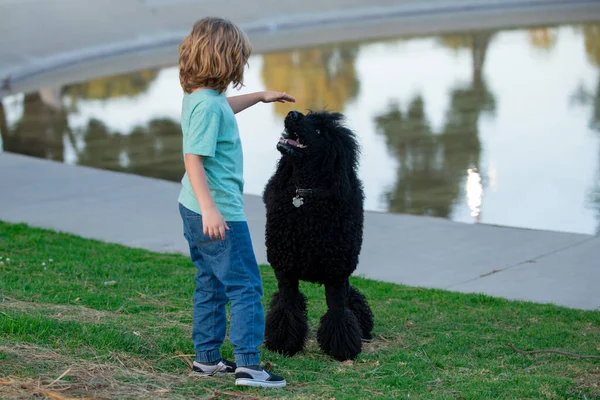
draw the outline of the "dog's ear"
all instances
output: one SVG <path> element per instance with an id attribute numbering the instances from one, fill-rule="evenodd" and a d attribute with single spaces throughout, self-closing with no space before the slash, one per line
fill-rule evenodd
<path id="1" fill-rule="evenodd" d="M 341 134 L 346 134 L 348 130 L 344 125 L 345 116 L 341 113 L 337 112 L 322 112 L 320 113 L 315 113 L 318 119 L 320 127 L 316 130 L 318 134 L 327 133 L 324 135 L 326 140 L 331 141 L 335 140 L 334 136 Z"/>
<path id="2" fill-rule="evenodd" d="M 356 173 L 358 158 L 359 148 L 353 132 L 339 122 L 332 130 L 330 136 L 330 158 L 331 160 L 330 165 L 333 181 L 332 188 L 335 194 L 338 198 L 342 198 L 351 194 L 353 177 Z M 337 121 L 343 120 L 343 115 L 339 114 L 341 118 Z"/>
<path id="3" fill-rule="evenodd" d="M 343 124 L 345 117 L 342 113 L 336 112 L 334 112 L 329 114 L 330 118 L 332 121 L 337 123 L 338 124 Z"/>
<path id="4" fill-rule="evenodd" d="M 277 161 L 276 172 L 272 176 L 269 181 L 267 185 L 277 189 L 282 190 L 289 186 L 290 182 L 292 178 L 293 168 L 287 157 L 282 157 Z"/>
<path id="5" fill-rule="evenodd" d="M 343 155 L 337 152 L 334 156 L 332 176 L 333 176 L 333 183 L 332 187 L 334 194 L 337 198 L 343 198 L 349 195 L 351 190 L 350 176 L 348 175 L 353 172 L 348 170 L 348 165 L 347 161 Z"/>
<path id="6" fill-rule="evenodd" d="M 278 176 L 279 178 L 278 186 L 282 188 L 287 186 L 292 177 L 293 169 L 291 164 L 287 157 L 281 157 L 278 162 L 277 165 L 275 176 Z"/>

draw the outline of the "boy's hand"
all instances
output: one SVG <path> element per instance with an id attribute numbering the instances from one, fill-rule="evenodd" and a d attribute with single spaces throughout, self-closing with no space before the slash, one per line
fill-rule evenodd
<path id="1" fill-rule="evenodd" d="M 203 225 L 203 231 L 204 235 L 208 236 L 214 240 L 225 240 L 225 231 L 230 229 L 227 225 L 218 209 L 215 208 L 203 213 L 202 219 Z"/>
<path id="2" fill-rule="evenodd" d="M 278 102 L 284 103 L 289 102 L 295 102 L 296 100 L 295 98 L 291 96 L 284 92 L 270 91 L 264 91 L 266 92 L 262 92 L 261 101 L 265 103 Z"/>

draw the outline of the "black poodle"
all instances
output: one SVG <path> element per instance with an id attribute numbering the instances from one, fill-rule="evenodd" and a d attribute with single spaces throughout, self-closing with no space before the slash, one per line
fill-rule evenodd
<path id="1" fill-rule="evenodd" d="M 373 316 L 365 297 L 349 283 L 349 278 L 357 266 L 363 238 L 363 208 L 364 196 L 361 182 L 357 175 L 359 148 L 353 132 L 343 125 L 343 115 L 339 113 L 311 112 L 306 115 L 292 110 L 285 119 L 285 130 L 277 146 L 282 155 L 275 173 L 268 182 L 263 197 L 267 212 L 266 235 L 267 258 L 275 272 L 279 290 L 273 295 L 266 321 L 265 346 L 270 350 L 292 356 L 303 349 L 308 332 L 306 297 L 299 291 L 299 280 L 324 284 L 328 311 L 321 319 L 317 335 L 318 343 L 324 352 L 341 361 L 354 358 L 361 352 L 362 340 L 370 340 L 373 327 Z"/>

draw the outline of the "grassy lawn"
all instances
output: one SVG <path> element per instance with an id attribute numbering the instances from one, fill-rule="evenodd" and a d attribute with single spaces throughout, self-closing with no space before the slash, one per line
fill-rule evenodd
<path id="1" fill-rule="evenodd" d="M 521 398 L 580 399 L 600 398 L 600 360 L 571 358 L 555 354 L 522 355 L 507 346 L 509 342 L 524 350 L 557 349 L 580 354 L 600 355 L 600 312 L 589 312 L 521 302 L 512 302 L 480 295 L 468 295 L 409 287 L 356 278 L 352 282 L 368 297 L 375 314 L 375 339 L 354 362 L 337 363 L 320 352 L 314 340 L 318 319 L 325 310 L 323 287 L 304 283 L 302 289 L 309 299 L 310 341 L 306 352 L 288 359 L 264 350 L 263 360 L 288 379 L 288 387 L 282 390 L 241 389 L 235 386 L 232 378 L 190 378 L 185 356 L 193 353 L 190 336 L 194 268 L 184 255 L 159 254 L 28 227 L 0 223 L 0 398 L 94 398 L 257 398 L 268 396 L 285 398 L 350 399 L 380 398 L 517 399 Z M 262 266 L 266 303 L 276 286 L 272 270 Z M 232 348 L 226 343 L 223 356 L 232 357 Z M 399 268 L 412 268 L 399 262 Z"/>

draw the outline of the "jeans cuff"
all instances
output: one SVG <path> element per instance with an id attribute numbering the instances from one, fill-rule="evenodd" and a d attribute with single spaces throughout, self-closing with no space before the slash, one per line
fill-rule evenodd
<path id="1" fill-rule="evenodd" d="M 220 361 L 222 357 L 221 356 L 219 348 L 206 351 L 202 352 L 197 352 L 194 360 L 200 363 L 211 363 L 215 362 Z"/>
<path id="2" fill-rule="evenodd" d="M 260 352 L 256 352 L 258 353 L 249 353 L 235 354 L 235 361 L 238 367 L 239 366 L 248 366 L 259 365 L 260 361 Z"/>

